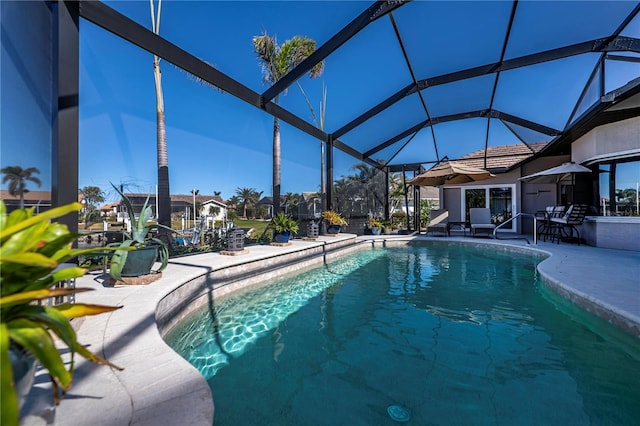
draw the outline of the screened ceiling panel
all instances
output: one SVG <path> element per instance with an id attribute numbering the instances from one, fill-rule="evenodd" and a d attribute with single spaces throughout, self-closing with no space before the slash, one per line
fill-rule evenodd
<path id="1" fill-rule="evenodd" d="M 328 102 L 326 116 L 331 125 L 326 127 L 328 131 L 334 131 L 369 108 L 382 101 L 406 85 L 411 81 L 411 76 L 405 63 L 403 55 L 388 19 L 382 18 L 372 23 L 334 52 L 325 61 L 325 70 L 322 77 L 330 94 Z"/>
<path id="2" fill-rule="evenodd" d="M 475 151 L 485 148 L 486 134 L 486 119 L 480 118 L 472 118 L 438 124 L 434 126 L 434 131 L 439 154 L 441 158 L 446 157 L 450 159 L 455 159 Z M 427 161 L 430 159 L 424 159 L 421 161 Z"/>
<path id="3" fill-rule="evenodd" d="M 432 117 L 440 117 L 463 112 L 475 111 L 489 108 L 494 84 L 496 77 L 494 73 L 490 75 L 482 76 L 458 81 L 447 84 L 439 85 L 427 88 L 423 93 L 429 112 Z"/>
<path id="4" fill-rule="evenodd" d="M 513 58 L 571 45 L 611 35 L 625 18 L 637 6 L 635 1 L 525 1 L 518 3 L 517 10 L 506 54 L 506 59 Z"/>
<path id="5" fill-rule="evenodd" d="M 394 145 L 392 150 L 385 149 L 380 153 L 390 153 L 393 157 L 388 160 L 390 165 L 396 165 L 417 163 L 430 162 L 433 164 L 435 162 L 436 154 L 431 129 L 425 128 L 416 134 L 404 139 L 398 144 Z M 404 145 L 404 148 L 398 152 L 398 149 Z"/>
<path id="6" fill-rule="evenodd" d="M 264 31 L 275 37 L 280 45 L 296 35 L 307 36 L 315 40 L 319 46 L 327 41 L 348 22 L 356 17 L 363 10 L 363 5 L 356 2 L 337 2 L 330 8 L 317 1 L 297 2 L 294 9 L 287 1 L 185 1 L 163 0 L 162 5 L 160 35 L 169 41 L 212 65 L 255 91 L 262 92 L 268 87 L 263 84 L 261 68 L 256 56 L 251 39 Z M 110 1 L 106 3 L 146 28 L 151 29 L 150 1 L 137 1 Z M 188 23 L 188 31 L 185 31 L 185 23 Z"/>
<path id="7" fill-rule="evenodd" d="M 520 141 L 524 143 L 529 144 L 539 142 L 549 142 L 553 137 L 552 135 L 544 134 L 523 126 L 510 122 L 506 122 L 502 123 L 513 132 Z"/>
<path id="8" fill-rule="evenodd" d="M 488 146 L 491 147 L 520 144 L 524 142 L 515 135 L 504 123 L 497 119 L 490 119 L 489 129 Z"/>
<path id="9" fill-rule="evenodd" d="M 216 81 L 226 95 L 234 96 L 304 132 L 326 141 L 337 140 L 337 148 L 356 157 L 356 161 L 384 158 L 392 164 L 433 163 L 444 158 L 455 159 L 486 147 L 560 140 L 571 131 L 572 123 L 607 107 L 605 93 L 624 88 L 620 102 L 637 95 L 640 84 L 640 2 L 631 1 L 429 1 L 363 3 L 359 1 L 323 2 L 288 2 L 174 1 L 164 0 L 161 36 L 223 73 L 226 80 L 205 67 L 190 67 L 191 58 L 176 61 L 191 72 Z M 305 35 L 317 41 L 317 52 L 272 86 L 265 85 L 251 39 L 265 30 L 282 42 L 296 35 Z M 149 2 L 110 2 L 106 3 L 146 28 L 150 28 Z M 327 92 L 324 132 L 318 132 L 323 86 Z M 310 79 L 305 73 L 323 59 L 324 71 L 320 78 Z M 131 34 L 122 36 L 152 52 L 155 48 L 143 39 L 131 40 Z M 81 14 L 96 7 L 96 2 L 81 2 Z M 110 30 L 118 34 L 126 25 L 122 24 Z M 184 22 L 189 22 L 189 31 L 184 31 Z M 221 96 L 220 91 L 211 91 L 212 96 Z M 164 46 L 155 51 L 162 57 Z M 610 114 L 607 119 L 624 119 Z"/>
<path id="10" fill-rule="evenodd" d="M 416 2 L 408 7 L 402 7 L 393 13 L 395 17 L 417 78 L 422 79 L 499 61 L 511 10 L 511 2 L 430 2 Z"/>
<path id="11" fill-rule="evenodd" d="M 401 100 L 348 133 L 340 137 L 341 140 L 363 152 L 376 147 L 379 143 L 387 140 L 399 134 L 418 123 L 426 120 L 427 118 L 421 103 L 419 95 L 416 93 Z"/>
<path id="12" fill-rule="evenodd" d="M 636 15 L 634 19 L 632 19 L 630 23 L 624 28 L 620 35 L 622 36 L 629 37 L 640 38 L 640 15 Z"/>
<path id="13" fill-rule="evenodd" d="M 587 54 L 565 58 L 551 62 L 546 62 L 530 66 L 502 72 L 500 76 L 500 84 L 497 90 L 494 108 L 501 111 L 559 130 L 563 129 L 589 77 L 599 58 L 598 54 Z"/>
<path id="14" fill-rule="evenodd" d="M 395 158 L 400 151 L 405 147 L 408 142 L 414 138 L 415 134 L 411 135 L 403 138 L 397 142 L 392 145 L 380 150 L 370 156 L 374 159 L 382 161 L 389 164 L 395 164 Z"/>

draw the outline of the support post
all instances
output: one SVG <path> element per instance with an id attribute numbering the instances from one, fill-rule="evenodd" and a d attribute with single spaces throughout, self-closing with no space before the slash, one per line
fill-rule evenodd
<path id="1" fill-rule="evenodd" d="M 54 86 L 52 93 L 53 101 L 52 140 L 52 208 L 78 201 L 79 121 L 78 115 L 79 83 L 79 1 L 61 1 L 51 6 L 54 19 L 57 19 L 57 34 L 53 33 L 53 59 L 52 70 Z M 73 213 L 60 218 L 59 222 L 65 224 L 73 234 L 78 231 L 78 213 Z"/>
<path id="2" fill-rule="evenodd" d="M 333 189 L 332 183 L 333 181 L 333 137 L 330 133 L 327 143 L 326 150 L 326 171 L 325 175 L 326 199 L 326 210 L 332 210 L 333 195 L 332 197 Z"/>

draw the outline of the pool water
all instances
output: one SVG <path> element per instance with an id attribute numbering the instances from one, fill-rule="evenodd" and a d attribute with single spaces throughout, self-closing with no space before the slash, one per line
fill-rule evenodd
<path id="1" fill-rule="evenodd" d="M 215 399 L 215 425 L 392 425 L 400 423 L 418 425 L 640 425 L 640 341 L 586 313 L 572 308 L 538 283 L 535 267 L 540 258 L 486 249 L 438 244 L 367 250 L 299 275 L 215 301 L 215 313 L 205 308 L 180 323 L 165 339 L 174 349 L 199 369 L 208 381 Z"/>

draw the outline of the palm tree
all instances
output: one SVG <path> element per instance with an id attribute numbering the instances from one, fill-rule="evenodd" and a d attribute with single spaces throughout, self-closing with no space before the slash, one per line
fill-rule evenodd
<path id="1" fill-rule="evenodd" d="M 247 214 L 247 206 L 249 205 L 253 206 L 257 203 L 262 192 L 258 192 L 256 189 L 244 187 L 245 188 L 236 188 L 236 195 L 242 201 L 243 209 L 243 216 L 246 220 Z"/>
<path id="2" fill-rule="evenodd" d="M 265 84 L 273 84 L 278 81 L 315 51 L 316 41 L 306 36 L 294 36 L 279 46 L 275 37 L 270 35 L 265 31 L 262 35 L 253 37 L 255 52 L 262 65 L 263 77 Z M 274 116 L 273 147 L 273 186 L 272 193 L 274 210 L 279 209 L 280 203 L 280 186 L 281 164 L 280 141 L 280 127 L 278 118 Z M 312 79 L 318 76 L 323 72 L 324 62 L 320 62 L 307 73 Z M 279 104 L 279 95 L 274 98 L 274 103 Z"/>
<path id="3" fill-rule="evenodd" d="M 383 198 L 385 182 L 383 173 L 376 168 L 363 163 L 360 163 L 353 166 L 353 169 L 358 173 L 353 178 L 358 182 L 360 187 L 363 192 L 362 195 L 366 200 L 367 209 L 372 211 L 375 214 L 379 213 L 382 209 L 384 205 Z"/>
<path id="4" fill-rule="evenodd" d="M 288 213 L 288 210 L 290 207 L 297 206 L 300 200 L 300 194 L 296 194 L 289 192 L 288 192 L 283 195 L 283 200 L 285 208 L 285 213 Z"/>
<path id="5" fill-rule="evenodd" d="M 28 181 L 35 183 L 40 187 L 41 183 L 40 179 L 32 175 L 41 173 L 38 168 L 31 167 L 24 169 L 20 166 L 8 166 L 1 169 L 0 172 L 4 174 L 2 182 L 3 184 L 9 182 L 9 194 L 13 196 L 20 196 L 20 208 L 24 209 L 24 193 L 29 192 L 29 191 L 26 187 Z"/>
<path id="6" fill-rule="evenodd" d="M 153 63 L 156 98 L 157 136 L 158 199 L 157 198 L 158 210 L 158 223 L 167 227 L 171 227 L 171 206 L 169 180 L 168 155 L 166 133 L 165 114 L 161 79 L 160 60 L 158 56 L 154 55 Z M 153 33 L 159 36 L 161 9 L 162 0 L 158 0 L 157 13 L 154 7 L 154 0 L 149 0 Z"/>
<path id="7" fill-rule="evenodd" d="M 322 96 L 319 109 L 319 114 L 317 114 L 311 102 L 303 89 L 301 84 L 298 81 L 298 85 L 309 108 L 313 118 L 314 123 L 320 130 L 324 131 L 325 127 L 325 119 L 327 100 L 327 91 L 323 81 L 322 90 Z M 322 139 L 320 142 L 320 153 L 321 159 L 320 163 L 321 171 L 321 183 L 320 188 L 321 208 L 322 210 L 326 209 L 326 193 L 325 170 L 325 143 Z"/>

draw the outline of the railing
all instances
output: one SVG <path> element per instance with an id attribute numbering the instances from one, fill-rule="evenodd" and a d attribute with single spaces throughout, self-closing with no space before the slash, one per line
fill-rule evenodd
<path id="1" fill-rule="evenodd" d="M 59 305 L 65 303 L 75 303 L 75 293 L 73 293 L 63 296 L 56 296 L 41 300 L 39 304 L 45 304 L 49 306 L 54 306 Z M 57 283 L 50 289 L 75 288 L 76 280 L 75 278 L 71 278 L 73 279 L 64 280 Z M 65 268 L 78 266 L 76 264 L 68 263 L 62 263 L 54 270 L 57 271 Z"/>
<path id="2" fill-rule="evenodd" d="M 510 218 L 504 222 L 500 224 L 494 228 L 493 233 L 493 239 L 499 239 L 497 235 L 497 230 L 516 219 L 522 216 L 525 217 L 529 217 L 533 218 L 534 223 L 533 234 L 534 244 L 537 245 L 537 219 L 534 214 L 526 213 L 521 212 Z M 525 239 L 528 245 L 530 243 L 527 237 L 517 237 L 509 239 Z"/>

